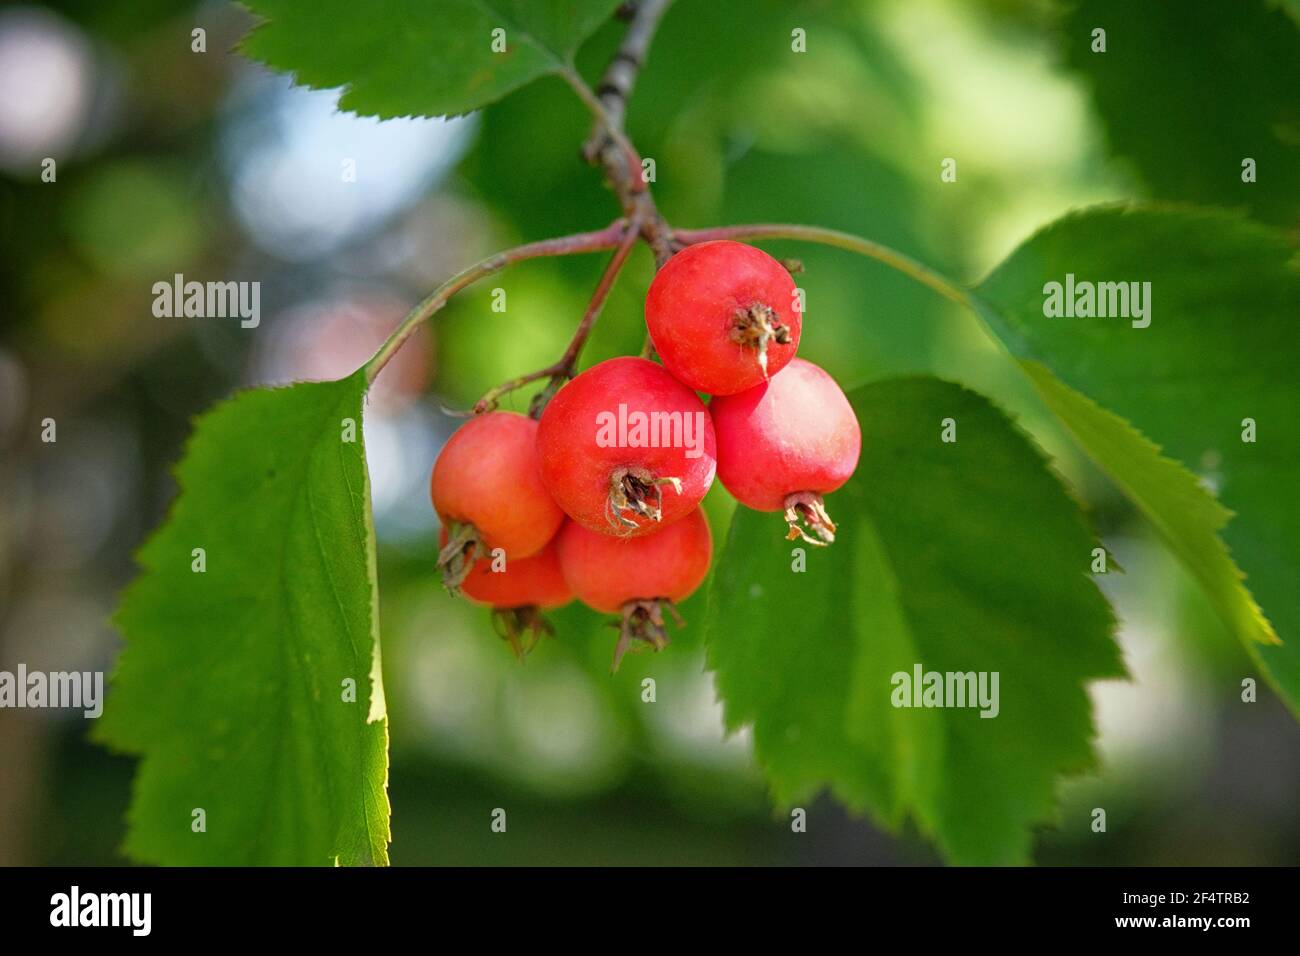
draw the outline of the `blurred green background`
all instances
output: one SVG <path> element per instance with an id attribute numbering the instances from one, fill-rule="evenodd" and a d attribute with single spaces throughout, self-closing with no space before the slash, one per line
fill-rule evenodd
<path id="1" fill-rule="evenodd" d="M 0 9 L 0 669 L 109 669 L 120 642 L 107 621 L 137 545 L 164 516 L 190 418 L 241 385 L 343 375 L 361 363 L 415 301 L 453 271 L 502 246 L 607 224 L 618 206 L 577 153 L 590 119 L 560 80 L 543 81 L 468 119 L 376 122 L 335 112 L 335 93 L 306 91 L 229 52 L 252 20 L 229 2 L 68 0 Z M 633 656 L 610 678 L 614 631 L 573 607 L 556 614 L 557 634 L 519 667 L 480 610 L 446 598 L 432 573 L 437 527 L 427 496 L 428 468 L 464 408 L 495 383 L 552 362 L 564 347 L 604 262 L 603 256 L 525 263 L 461 295 L 382 375 L 365 422 L 379 544 L 383 651 L 392 743 L 394 864 L 598 864 L 935 863 L 938 857 L 914 832 L 890 837 L 824 799 L 809 807 L 808 833 L 796 835 L 769 802 L 744 734 L 726 739 L 701 651 L 702 593 L 681 608 L 688 624 L 664 654 Z M 1081 204 L 1164 194 L 1138 163 L 1118 158 L 1097 104 L 1106 102 L 1076 70 L 1078 27 L 1049 2 L 918 0 L 862 3 L 680 0 L 665 19 L 632 101 L 628 132 L 657 167 L 656 198 L 671 223 L 692 227 L 746 221 L 804 221 L 866 234 L 961 279 L 977 279 L 1038 226 Z M 770 251 L 802 259 L 809 317 L 801 351 L 849 386 L 894 373 L 927 371 L 983 389 L 1021 417 L 1087 501 L 1093 520 L 1128 573 L 1101 579 L 1118 610 L 1131 682 L 1095 685 L 1103 772 L 1063 785 L 1063 825 L 1043 832 L 1035 858 L 1045 864 L 1272 864 L 1300 862 L 1300 728 L 1265 688 L 1253 706 L 1238 699 L 1251 663 L 1128 506 L 1055 432 L 1014 369 L 969 316 L 899 274 L 832 249 L 772 243 Z M 64 712 L 0 710 L 0 864 L 117 864 L 134 763 L 88 744 L 85 721 Z M 260 280 L 262 325 L 242 330 L 236 320 L 154 318 L 151 287 L 180 271 L 187 279 Z M 639 350 L 650 255 L 640 248 L 616 286 L 584 362 Z M 621 35 L 613 22 L 585 47 L 578 64 L 594 80 Z M 1174 133 L 1201 123 L 1195 92 L 1157 117 Z M 717 486 L 706 503 L 720 538 L 732 504 Z M 509 810 L 509 837 L 489 832 L 494 807 Z M 1108 809 L 1108 833 L 1088 829 L 1094 806 Z M 1206 3 L 1185 24 L 1205 43 Z M 808 31 L 808 53 L 790 53 L 792 28 Z M 57 420 L 57 444 L 40 442 L 42 419 Z M 958 181 L 941 183 L 940 162 L 957 158 Z M 43 158 L 57 160 L 57 181 L 40 181 Z M 491 311 L 491 289 L 506 290 L 507 311 Z M 207 53 L 190 50 L 195 27 L 206 30 Z M 641 701 L 645 676 L 657 680 L 656 702 Z M 344 160 L 356 160 L 356 182 L 340 175 Z M 504 406 L 526 410 L 526 390 Z"/>

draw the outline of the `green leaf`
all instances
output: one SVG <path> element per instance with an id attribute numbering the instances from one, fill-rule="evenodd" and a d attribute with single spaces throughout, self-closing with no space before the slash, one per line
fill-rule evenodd
<path id="1" fill-rule="evenodd" d="M 277 70 L 294 73 L 297 82 L 313 88 L 346 87 L 339 108 L 377 117 L 458 115 L 475 110 L 538 78 L 565 70 L 577 48 L 617 9 L 620 0 L 366 0 L 319 0 L 313 4 L 292 0 L 242 0 L 248 8 L 270 20 L 256 27 L 240 46 L 243 53 Z M 493 52 L 494 30 L 504 30 L 505 52 Z"/>
<path id="2" fill-rule="evenodd" d="M 1300 343 L 1294 329 L 1300 310 L 1300 279 L 1294 247 L 1279 233 L 1228 213 L 1166 206 L 1110 207 L 1087 210 L 1054 223 L 1029 240 L 976 288 L 977 306 L 993 329 L 1023 361 L 1043 398 L 1154 524 L 1205 587 L 1222 619 L 1242 638 L 1294 710 L 1300 713 L 1300 591 L 1294 584 L 1300 561 L 1300 515 L 1287 494 L 1300 477 L 1300 435 L 1293 426 L 1300 403 Z M 1139 329 L 1127 318 L 1051 318 L 1044 316 L 1045 282 L 1064 282 L 1068 272 L 1079 281 L 1150 282 L 1150 326 Z M 1218 497 L 1236 516 L 1223 528 L 1226 513 L 1195 488 L 1196 480 L 1141 436 L 1160 442 L 1164 454 L 1218 485 Z M 1246 418 L 1256 421 L 1257 442 L 1242 441 Z M 1259 608 L 1232 562 L 1234 557 L 1263 610 Z"/>
<path id="3" fill-rule="evenodd" d="M 180 492 L 168 520 L 137 555 L 142 574 L 128 587 L 114 621 L 127 639 L 97 733 L 102 742 L 141 756 L 124 850 L 141 861 L 185 865 L 260 865 L 387 864 L 387 731 L 377 635 L 375 551 L 361 425 L 365 377 L 360 371 L 346 380 L 242 392 L 201 417 L 177 473 Z M 192 832 L 193 810 L 204 810 L 207 832 Z M 205 570 L 197 573 L 195 550 L 202 548 Z M 348 680 L 355 682 L 354 702 L 344 700 Z"/>
<path id="4" fill-rule="evenodd" d="M 1242 572 L 1237 568 L 1218 534 L 1232 516 L 1184 466 L 1162 455 L 1159 448 L 1134 430 L 1126 421 L 1102 409 L 1085 396 L 1066 387 L 1038 362 L 1021 361 L 1024 368 L 1050 410 L 1066 425 L 1075 438 L 1141 509 L 1181 560 L 1187 565 L 1233 632 L 1255 641 L 1273 643 L 1277 640 L 1263 613 L 1244 586 Z"/>
<path id="5" fill-rule="evenodd" d="M 752 723 L 756 752 L 779 802 L 795 804 L 827 785 L 850 807 L 867 810 L 891 828 L 911 816 L 954 862 L 994 864 L 1025 861 L 1030 851 L 1030 827 L 1052 817 L 1056 777 L 1091 767 L 1092 719 L 1085 681 L 1125 674 L 1112 635 L 1115 617 L 1088 574 L 1095 541 L 1077 506 L 1036 447 L 998 410 L 977 394 L 933 378 L 882 380 L 850 394 L 862 428 L 864 449 L 856 474 L 827 504 L 840 529 L 834 546 L 807 550 L 807 571 L 795 574 L 781 516 L 738 509 L 717 566 L 709 605 L 708 652 L 730 729 Z M 999 673 L 998 716 L 983 719 L 977 709 L 895 708 L 893 674 L 911 674 L 918 663 L 926 671 Z M 941 420 L 956 420 L 957 442 L 941 442 Z"/>
<path id="6" fill-rule="evenodd" d="M 1258 219 L 1285 225 L 1300 224 L 1300 35 L 1295 15 L 1266 0 L 1234 0 L 1229 9 L 1214 3 L 1128 3 L 1111 0 L 1071 1 L 1061 32 L 1066 62 L 1087 77 L 1113 150 L 1133 163 L 1156 197 L 1246 208 Z M 1106 29 L 1106 52 L 1092 52 L 1092 30 Z M 1243 162 L 1247 157 L 1256 161 L 1256 182 L 1242 182 Z"/>

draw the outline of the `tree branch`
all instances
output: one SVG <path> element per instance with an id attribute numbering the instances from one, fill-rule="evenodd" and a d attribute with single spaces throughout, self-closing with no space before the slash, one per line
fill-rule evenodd
<path id="1" fill-rule="evenodd" d="M 671 256 L 670 230 L 657 209 L 642 174 L 640 156 L 623 131 L 628 99 L 660 20 L 672 0 L 638 0 L 623 40 L 607 67 L 597 92 L 592 92 L 575 73 L 566 77 L 582 98 L 597 120 L 582 150 L 587 161 L 602 168 L 605 178 L 618 197 L 626 216 L 641 222 L 640 233 L 655 254 L 657 268 Z M 635 166 L 628 162 L 629 157 L 635 157 Z"/>
<path id="2" fill-rule="evenodd" d="M 644 191 L 645 183 L 641 175 L 641 159 L 638 152 L 622 130 L 621 123 L 607 111 L 604 103 L 573 68 L 562 70 L 561 75 L 596 119 L 595 128 L 601 132 L 602 142 L 617 148 L 622 155 L 616 159 L 626 165 L 625 173 L 619 177 L 619 182 L 627 184 L 627 188 L 634 192 Z M 629 200 L 623 202 L 625 211 L 631 213 L 633 204 Z M 584 146 L 584 156 L 590 162 L 594 161 Z"/>
<path id="3" fill-rule="evenodd" d="M 600 83 L 595 91 L 603 105 L 605 113 L 616 128 L 622 130 L 629 98 L 639 72 L 643 65 L 660 20 L 671 4 L 671 0 L 639 0 L 634 6 L 631 20 L 622 42 L 609 63 Z M 584 147 L 584 154 L 591 163 L 595 163 L 604 144 L 601 132 L 597 127 Z"/>

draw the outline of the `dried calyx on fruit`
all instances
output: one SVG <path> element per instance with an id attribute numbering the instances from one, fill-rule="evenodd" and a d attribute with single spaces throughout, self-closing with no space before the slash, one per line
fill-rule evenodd
<path id="1" fill-rule="evenodd" d="M 712 554 L 712 537 L 702 510 L 697 507 L 678 522 L 649 536 L 620 538 L 590 530 L 573 522 L 565 525 L 556 540 L 559 562 L 564 578 L 576 597 L 597 611 L 620 615 L 620 635 L 612 662 L 616 671 L 625 652 L 636 643 L 643 643 L 657 651 L 668 643 L 663 617 L 665 610 L 681 625 L 674 603 L 691 595 L 706 577 Z"/>
<path id="2" fill-rule="evenodd" d="M 734 310 L 734 320 L 729 333 L 730 340 L 742 346 L 753 350 L 764 380 L 770 377 L 768 350 L 769 344 L 790 345 L 794 341 L 789 326 L 784 323 L 774 308 L 759 302 L 754 302 L 749 305 Z"/>
<path id="3" fill-rule="evenodd" d="M 537 443 L 543 484 L 566 514 L 589 531 L 619 536 L 637 536 L 657 531 L 690 513 L 707 492 L 715 473 L 715 437 L 707 409 L 694 393 L 657 364 L 643 358 L 625 357 L 605 361 L 583 372 L 563 387 L 547 405 L 538 426 Z"/>
<path id="4" fill-rule="evenodd" d="M 787 268 L 761 250 L 739 242 L 720 240 L 691 245 L 674 255 L 654 277 L 646 297 L 646 328 L 666 370 L 691 388 L 714 395 L 736 394 L 763 382 L 786 366 L 796 354 L 803 319 L 798 291 Z"/>
<path id="5" fill-rule="evenodd" d="M 436 461 L 431 476 L 431 496 L 434 507 L 449 535 L 437 559 L 446 587 L 454 594 L 468 575 L 474 561 L 499 548 L 516 561 L 537 554 L 551 540 L 563 520 L 563 513 L 551 498 L 540 478 L 536 444 L 537 422 L 513 412 L 493 411 L 474 417 L 461 426 L 447 442 Z"/>
<path id="6" fill-rule="evenodd" d="M 861 448 L 860 428 L 850 402 L 828 373 L 809 362 L 796 358 L 768 382 L 736 395 L 714 397 L 709 405 L 718 443 L 718 476 L 725 488 L 742 504 L 759 511 L 783 511 L 789 527 L 788 536 L 820 546 L 834 542 L 836 529 L 821 497 L 841 487 L 854 472 Z"/>
<path id="7" fill-rule="evenodd" d="M 682 481 L 674 476 L 656 477 L 646 468 L 638 466 L 620 466 L 611 473 L 605 515 L 607 522 L 615 532 L 630 531 L 639 528 L 636 520 L 628 514 L 656 522 L 663 520 L 663 488 L 668 487 L 678 495 L 682 494 Z"/>

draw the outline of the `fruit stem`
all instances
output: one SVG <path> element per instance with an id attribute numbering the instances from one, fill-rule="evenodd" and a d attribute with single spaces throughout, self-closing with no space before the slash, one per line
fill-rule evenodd
<path id="1" fill-rule="evenodd" d="M 663 613 L 666 608 L 679 630 L 685 623 L 671 600 L 661 598 L 631 600 L 621 607 L 622 622 L 615 622 L 621 631 L 612 662 L 611 673 L 616 673 L 625 653 L 632 648 L 634 640 L 645 642 L 657 653 L 669 644 Z"/>
<path id="2" fill-rule="evenodd" d="M 502 397 L 532 382 L 561 374 L 563 367 L 562 362 L 556 362 L 541 369 L 513 378 L 494 387 L 484 394 L 473 406 L 471 414 L 482 414 L 495 409 Z"/>
<path id="3" fill-rule="evenodd" d="M 624 265 L 638 237 L 638 225 L 635 219 L 627 222 L 613 256 L 603 272 L 580 322 L 568 346 L 559 360 L 543 368 L 509 380 L 489 390 L 473 405 L 472 414 L 481 414 L 495 409 L 502 397 L 532 382 L 545 378 L 550 379 L 546 387 L 534 397 L 530 405 L 530 417 L 539 418 L 545 406 L 563 384 L 573 377 L 583 348 L 619 273 Z"/>
<path id="4" fill-rule="evenodd" d="M 563 384 L 575 376 L 579 358 L 592 329 L 599 316 L 618 275 L 625 264 L 639 235 L 641 221 L 635 213 L 628 222 L 621 241 L 603 272 L 574 335 L 560 360 L 554 364 L 547 386 L 535 396 L 530 406 L 530 417 L 539 418 L 546 405 Z"/>
<path id="5" fill-rule="evenodd" d="M 757 239 L 787 239 L 809 241 L 841 248 L 879 261 L 911 277 L 956 303 L 974 309 L 974 304 L 968 291 L 913 259 L 893 249 L 862 237 L 840 231 L 807 225 L 770 223 L 728 226 L 695 230 L 674 230 L 672 240 L 680 246 L 721 239 L 727 239 L 739 241 Z"/>
<path id="6" fill-rule="evenodd" d="M 798 492 L 785 497 L 785 518 L 789 528 L 786 538 L 790 540 L 801 538 L 806 542 L 815 546 L 824 547 L 834 542 L 837 529 L 826 509 L 821 495 L 813 492 Z M 813 538 L 803 527 L 803 522 L 818 536 Z"/>
<path id="7" fill-rule="evenodd" d="M 464 269 L 439 286 L 409 312 L 389 337 L 363 367 L 367 383 L 371 384 L 390 359 L 422 324 L 447 304 L 451 297 L 473 283 L 514 263 L 533 258 L 592 252 L 617 248 L 624 240 L 629 227 L 627 219 L 618 219 L 603 229 L 548 239 L 522 245 L 498 252 Z"/>

